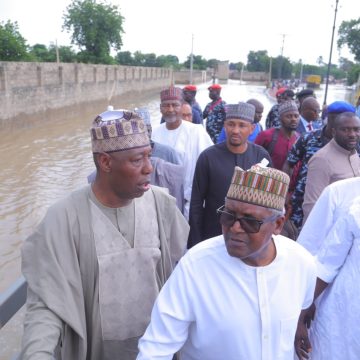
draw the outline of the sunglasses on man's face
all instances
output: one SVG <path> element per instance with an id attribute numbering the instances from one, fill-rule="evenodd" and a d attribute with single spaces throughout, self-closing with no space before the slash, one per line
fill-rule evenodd
<path id="1" fill-rule="evenodd" d="M 280 216 L 275 214 L 261 220 L 256 219 L 252 217 L 237 217 L 235 213 L 230 211 L 226 210 L 225 205 L 224 205 L 219 208 L 216 211 L 219 216 L 219 220 L 221 224 L 226 227 L 232 227 L 238 220 L 242 229 L 247 233 L 255 233 L 259 232 L 262 224 L 273 221 Z"/>

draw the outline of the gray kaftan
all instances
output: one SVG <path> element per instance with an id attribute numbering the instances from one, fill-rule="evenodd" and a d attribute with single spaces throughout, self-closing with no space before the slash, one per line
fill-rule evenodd
<path id="1" fill-rule="evenodd" d="M 103 214 L 91 199 L 90 185 L 52 206 L 35 232 L 25 241 L 22 251 L 22 265 L 23 273 L 29 285 L 22 352 L 21 359 L 51 359 L 55 348 L 59 349 L 58 359 L 73 360 L 132 359 L 136 357 L 138 337 L 142 335 L 149 321 L 152 303 L 160 288 L 169 276 L 175 264 L 183 254 L 188 234 L 188 225 L 176 206 L 175 200 L 161 189 L 153 187 L 140 198 L 135 199 L 135 212 L 142 213 L 139 219 L 149 216 L 143 223 L 135 218 L 134 247 L 129 245 L 120 233 L 111 229 L 113 243 L 107 243 L 99 250 L 102 226 L 108 219 L 100 219 Z M 127 265 L 132 282 L 120 283 L 125 277 L 115 253 L 124 258 L 122 248 L 128 252 Z M 102 281 L 102 269 L 113 275 L 114 283 Z M 148 281 L 149 298 L 144 298 L 143 281 Z M 116 301 L 125 306 L 115 313 L 111 322 L 111 309 L 118 309 Z M 111 285 L 115 295 L 108 304 L 102 297 L 111 294 Z M 101 255 L 110 260 L 111 266 L 102 267 Z M 152 268 L 152 274 L 136 274 L 135 268 L 141 273 Z M 156 241 L 156 236 L 148 236 L 150 231 L 159 233 Z M 158 226 L 149 227 L 151 220 Z M 144 263 L 137 263 L 140 258 L 145 259 Z M 134 325 L 128 326 L 134 318 Z M 143 316 L 136 316 L 139 311 Z M 127 327 L 121 329 L 122 323 Z M 134 302 L 128 299 L 133 296 Z M 142 238 L 144 243 L 138 244 Z"/>

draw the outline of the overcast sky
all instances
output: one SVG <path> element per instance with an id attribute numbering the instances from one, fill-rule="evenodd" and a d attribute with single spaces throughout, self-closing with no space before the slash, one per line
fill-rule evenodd
<path id="1" fill-rule="evenodd" d="M 336 0 L 219 0 L 184 0 L 180 1 L 158 0 L 110 0 L 114 4 L 119 5 L 121 13 L 125 19 L 122 51 L 149 53 L 153 52 L 157 55 L 176 55 L 182 63 L 191 52 L 193 35 L 193 51 L 195 55 L 200 55 L 207 59 L 228 60 L 232 62 L 246 62 L 249 51 L 267 50 L 270 56 L 278 56 L 283 46 L 283 55 L 293 61 L 301 59 L 306 64 L 316 64 L 317 57 L 322 56 L 325 62 L 329 60 L 330 47 Z M 31 46 L 38 42 L 47 45 L 57 40 L 58 45 L 70 45 L 70 37 L 68 33 L 62 32 L 63 14 L 71 0 L 0 0 L 0 21 L 17 21 L 21 33 Z M 336 42 L 338 28 L 342 21 L 360 17 L 360 0 L 339 0 L 333 52 L 333 63 L 337 63 L 339 55 L 354 60 L 346 48 L 338 52 Z"/>

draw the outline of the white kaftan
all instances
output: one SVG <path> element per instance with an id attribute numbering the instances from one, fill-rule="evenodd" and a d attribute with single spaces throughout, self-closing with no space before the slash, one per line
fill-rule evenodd
<path id="1" fill-rule="evenodd" d="M 297 242 L 306 248 L 311 254 L 316 255 L 322 243 L 337 219 L 348 212 L 350 206 L 356 197 L 360 196 L 360 177 L 356 177 L 338 181 L 327 186 L 324 190 L 315 204 L 305 224 L 302 228 L 299 236 Z"/>
<path id="2" fill-rule="evenodd" d="M 360 359 L 360 328 L 359 324 L 360 314 L 360 260 L 360 199 L 356 199 L 351 207 L 348 214 L 344 214 L 335 224 L 319 250 L 317 255 L 318 277 L 330 284 L 323 293 L 318 305 L 314 321 L 311 328 L 310 339 L 312 346 L 311 360 L 337 360 L 341 359 L 356 360 Z"/>
<path id="3" fill-rule="evenodd" d="M 179 263 L 161 291 L 152 311 L 151 322 L 144 335 L 140 340 L 138 360 L 171 360 L 173 354 L 180 349 L 180 360 L 270 360 L 288 360 L 294 358 L 294 337 L 300 312 L 312 303 L 316 277 L 316 268 L 313 258 L 306 250 L 294 242 L 280 235 L 274 237 L 277 255 L 271 264 L 261 267 L 249 266 L 239 259 L 228 254 L 222 235 L 200 243 L 188 251 Z"/>

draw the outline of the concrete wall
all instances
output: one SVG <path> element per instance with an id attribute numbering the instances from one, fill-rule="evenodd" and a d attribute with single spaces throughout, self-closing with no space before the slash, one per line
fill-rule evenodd
<path id="1" fill-rule="evenodd" d="M 174 79 L 174 83 L 177 84 L 190 84 L 190 70 L 183 70 L 179 71 L 174 71 L 173 73 Z M 204 83 L 208 81 L 207 77 L 207 73 L 206 71 L 198 70 L 193 70 L 192 79 L 192 84 L 195 84 Z"/>
<path id="2" fill-rule="evenodd" d="M 233 79 L 239 80 L 240 78 L 244 81 L 259 81 L 264 82 L 262 81 L 267 81 L 269 77 L 269 74 L 265 72 L 252 72 L 244 71 L 243 70 L 242 75 L 240 71 L 231 71 L 230 74 L 230 78 Z"/>
<path id="3" fill-rule="evenodd" d="M 44 113 L 48 116 L 68 108 L 73 109 L 88 104 L 99 102 L 105 105 L 111 103 L 111 100 L 127 94 L 135 93 L 139 94 L 149 91 L 163 88 L 171 83 L 173 75 L 171 69 L 159 68 L 137 67 L 109 65 L 97 65 L 65 63 L 5 62 L 0 62 L 0 128 L 18 121 L 25 122 L 32 117 L 40 118 Z"/>

